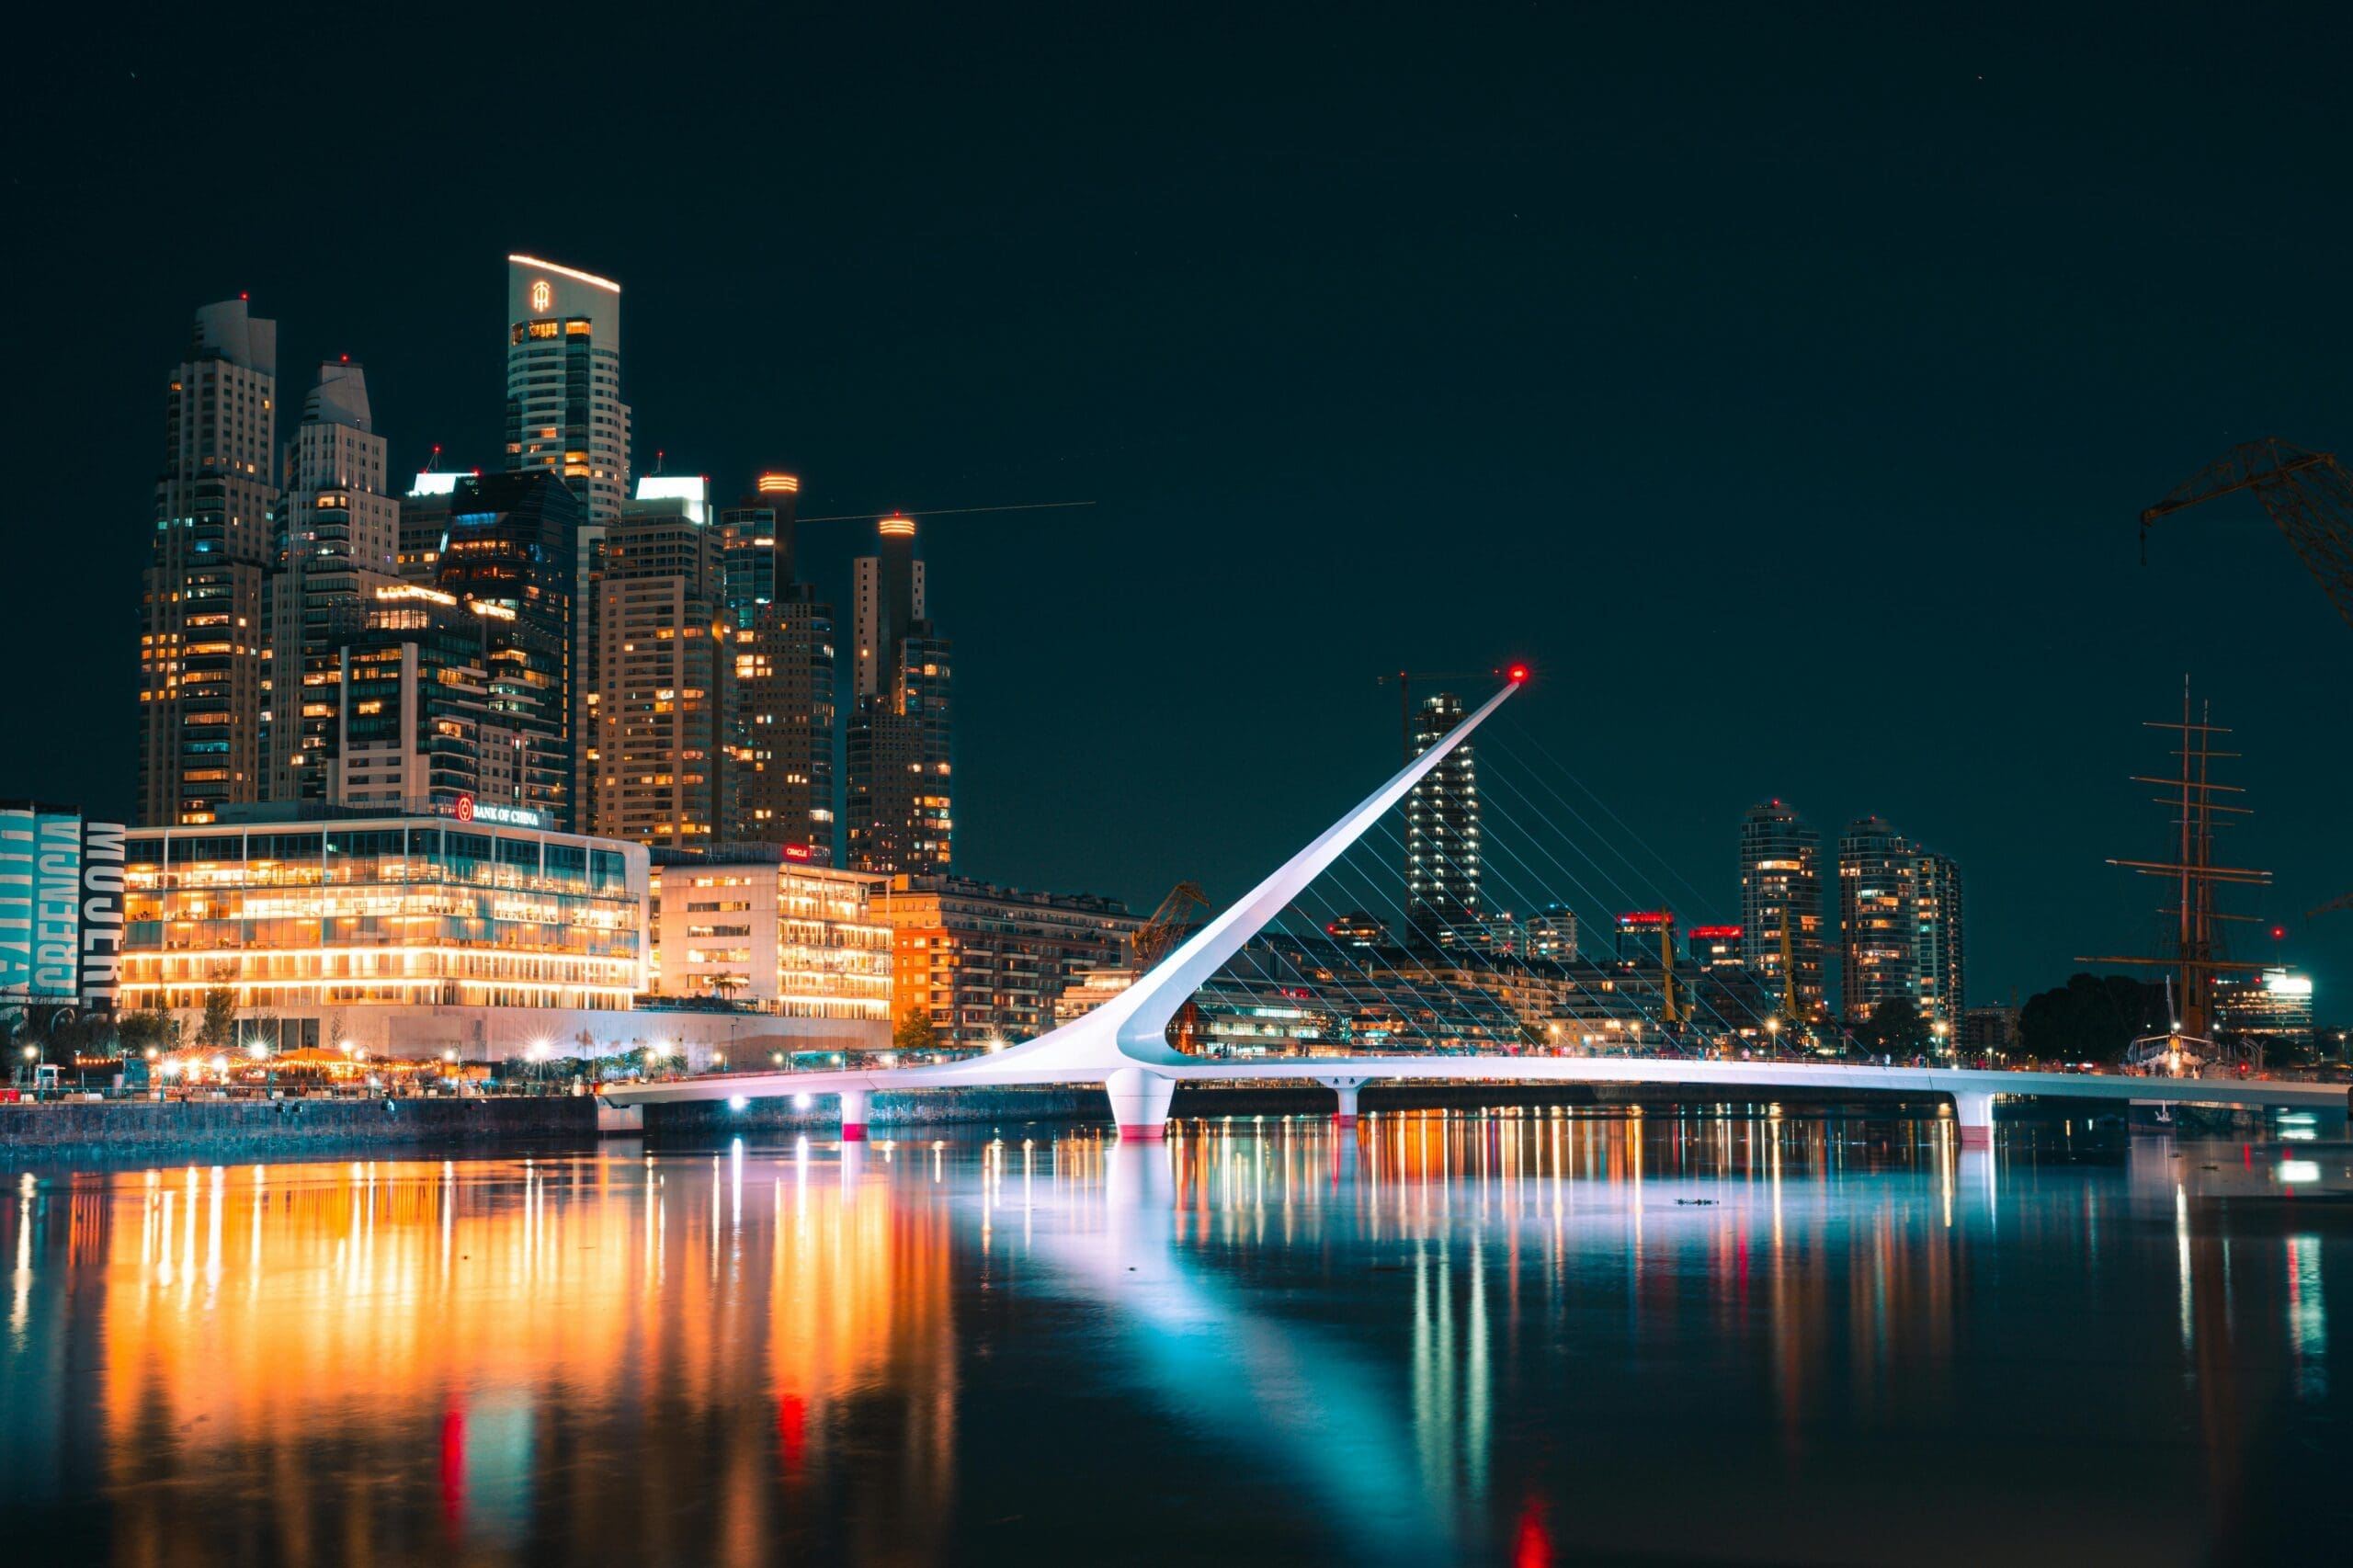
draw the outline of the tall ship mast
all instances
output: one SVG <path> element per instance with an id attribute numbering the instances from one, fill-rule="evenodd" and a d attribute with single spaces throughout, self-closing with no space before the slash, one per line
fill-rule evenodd
<path id="1" fill-rule="evenodd" d="M 2172 951 L 2160 956 L 2108 956 L 2077 960 L 2172 969 L 2172 1024 L 2167 1033 L 2134 1041 L 2126 1060 L 2130 1065 L 2148 1065 L 2163 1055 L 2177 1065 L 2215 1057 L 2213 981 L 2223 972 L 2263 971 L 2264 963 L 2228 960 L 2222 923 L 2252 922 L 2255 917 L 2222 912 L 2216 905 L 2219 887 L 2270 885 L 2271 871 L 2215 863 L 2214 833 L 2232 817 L 2252 815 L 2251 809 L 2216 797 L 2244 795 L 2243 788 L 2214 781 L 2214 763 L 2239 757 L 2238 753 L 2215 749 L 2214 740 L 2232 732 L 2211 722 L 2211 708 L 2196 706 L 2185 678 L 2181 720 L 2146 722 L 2145 727 L 2176 733 L 2178 770 L 2173 777 L 2134 776 L 2133 780 L 2167 790 L 2154 800 L 2173 810 L 2173 858 L 2165 860 L 2111 859 L 2109 863 L 2172 884 L 2175 902 L 2159 912 L 2173 918 Z"/>

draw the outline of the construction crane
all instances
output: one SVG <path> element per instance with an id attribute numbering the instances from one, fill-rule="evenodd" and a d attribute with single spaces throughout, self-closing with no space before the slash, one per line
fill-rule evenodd
<path id="1" fill-rule="evenodd" d="M 1206 893 L 1197 882 L 1188 880 L 1178 881 L 1131 940 L 1135 973 L 1139 978 L 1172 951 L 1190 931 L 1195 915 L 1210 907 Z M 1165 1037 L 1173 1048 L 1188 1054 L 1195 1051 L 1199 1030 L 1200 1013 L 1197 1000 L 1189 997 L 1168 1025 Z"/>
<path id="2" fill-rule="evenodd" d="M 2188 508 L 2243 490 L 2254 494 L 2349 626 L 2353 626 L 2353 478 L 2334 455 L 2307 450 L 2274 437 L 2241 444 L 2188 479 L 2141 515 L 2142 555 L 2145 563 L 2148 532 L 2157 521 Z"/>
<path id="3" fill-rule="evenodd" d="M 2241 491 L 2251 492 L 2315 578 L 2347 625 L 2353 627 L 2353 478 L 2333 454 L 2310 451 L 2272 437 L 2238 446 L 2184 482 L 2141 516 L 2142 559 L 2146 562 L 2148 531 L 2158 520 L 2189 507 Z M 2353 908 L 2353 894 L 2347 894 L 2307 912 L 2306 918 Z"/>
<path id="4" fill-rule="evenodd" d="M 1197 882 L 1188 880 L 1178 881 L 1131 940 L 1137 974 L 1149 971 L 1178 943 L 1190 929 L 1194 914 L 1208 907 L 1208 897 Z"/>
<path id="5" fill-rule="evenodd" d="M 1404 760 L 1410 761 L 1417 754 L 1414 744 L 1413 721 L 1410 689 L 1413 682 L 1474 680 L 1489 678 L 1508 679 L 1516 683 L 1526 680 L 1529 672 L 1526 665 L 1514 665 L 1509 669 L 1496 668 L 1475 672 L 1398 672 L 1379 676 L 1376 684 L 1385 686 L 1393 682 L 1399 687 L 1401 704 L 1401 736 Z"/>

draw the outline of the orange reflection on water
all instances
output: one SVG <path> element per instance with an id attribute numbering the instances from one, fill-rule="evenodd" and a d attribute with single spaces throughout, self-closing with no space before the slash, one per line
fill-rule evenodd
<path id="1" fill-rule="evenodd" d="M 865 1506 L 904 1541 L 906 1519 L 944 1517 L 956 1415 L 948 1217 L 943 1207 L 869 1190 L 853 1165 L 735 1158 L 201 1167 L 77 1180 L 72 1207 L 76 1256 L 93 1227 L 106 1235 L 88 1266 L 104 1273 L 101 1420 L 121 1562 L 233 1562 L 236 1544 L 191 1538 L 176 1494 L 195 1482 L 249 1490 L 287 1560 L 350 1562 L 413 1555 L 403 1521 L 437 1515 L 451 1542 L 513 1546 L 527 1538 L 589 1555 L 676 1551 L 675 1498 L 715 1494 L 714 1546 L 720 1561 L 765 1560 L 790 1501 L 773 1478 L 799 1470 L 849 1427 L 904 1433 L 909 1464 L 856 1472 Z"/>

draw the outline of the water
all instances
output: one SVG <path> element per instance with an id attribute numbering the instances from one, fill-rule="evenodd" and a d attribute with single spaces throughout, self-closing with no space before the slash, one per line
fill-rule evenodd
<path id="1" fill-rule="evenodd" d="M 1168 1149 L 1107 1143 L 1096 1129 L 1009 1128 L 1003 1139 L 598 1155 L 184 1167 L 24 1176 L 0 1210 L 0 1254 L 12 1261 L 0 1381 L 0 1519 L 12 1561 L 212 1563 L 1279 1561 L 2134 1562 L 2345 1560 L 2348 1390 L 2336 1303 L 2353 1301 L 2353 1219 L 2328 1193 L 2353 1163 L 2345 1147 L 2093 1143 L 2078 1127 L 2016 1128 L 1994 1155 L 1958 1153 L 1933 1123 L 1560 1116 L 1384 1118 L 1345 1141 L 1310 1119 L 1197 1125 Z"/>

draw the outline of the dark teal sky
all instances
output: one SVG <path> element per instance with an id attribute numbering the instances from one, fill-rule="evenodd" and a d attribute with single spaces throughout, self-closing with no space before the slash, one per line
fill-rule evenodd
<path id="1" fill-rule="evenodd" d="M 0 637 L 13 678 L 0 791 L 130 806 L 136 611 L 165 378 L 196 303 L 244 290 L 281 324 L 281 392 L 293 406 L 317 357 L 360 358 L 400 466 L 438 440 L 460 461 L 494 461 L 502 400 L 503 255 L 522 248 L 620 278 L 639 453 L 735 483 L 767 463 L 799 468 L 811 513 L 1086 497 L 1093 510 L 944 519 L 925 529 L 936 615 L 958 643 L 962 867 L 996 879 L 1154 900 L 1181 875 L 1228 897 L 1371 784 L 1393 755 L 1394 710 L 1375 672 L 1532 660 L 1540 673 L 1512 722 L 1578 771 L 1731 918 L 1738 812 L 1779 794 L 1824 831 L 1875 810 L 1964 866 L 1973 1001 L 2061 981 L 2074 954 L 2142 945 L 2154 901 L 2101 861 L 2158 848 L 2163 815 L 2126 777 L 2164 760 L 2140 721 L 2170 713 L 2187 670 L 2238 734 L 2257 816 L 2233 852 L 2281 876 L 2247 911 L 2284 919 L 2334 1017 L 2353 978 L 2353 915 L 2304 927 L 2299 912 L 2353 886 L 2344 807 L 2353 635 L 2250 504 L 2188 517 L 2135 564 L 2136 512 L 2232 442 L 2268 434 L 2330 449 L 2353 437 L 2353 361 L 2345 305 L 2353 113 L 2327 62 L 2353 58 L 2341 10 L 2246 7 L 1534 7 L 1471 13 L 1336 8 L 1309 15 L 886 10 L 707 28 L 658 11 L 540 10 L 512 33 L 466 14 L 102 17 L 13 48 L 6 263 L 17 375 L 6 427 L 17 553 Z M 838 602 L 856 531 L 839 525 L 805 551 Z"/>

